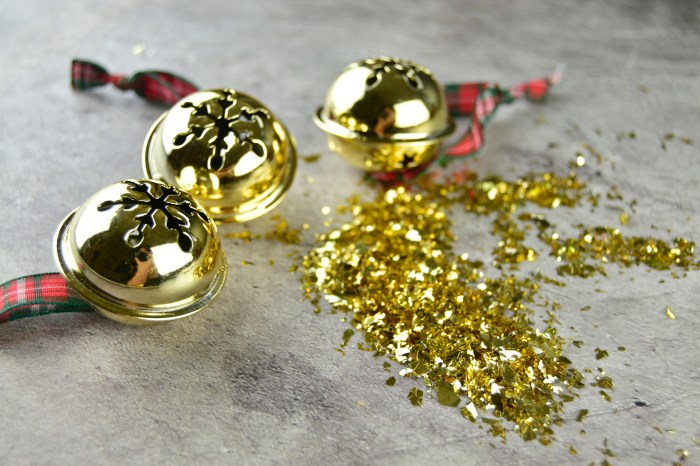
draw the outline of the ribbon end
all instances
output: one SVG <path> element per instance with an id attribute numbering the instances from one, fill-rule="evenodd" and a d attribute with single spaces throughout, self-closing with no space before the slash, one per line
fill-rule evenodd
<path id="1" fill-rule="evenodd" d="M 554 71 L 550 78 L 550 83 L 553 85 L 557 84 L 560 80 L 566 68 L 566 64 L 561 63 L 556 66 Z"/>

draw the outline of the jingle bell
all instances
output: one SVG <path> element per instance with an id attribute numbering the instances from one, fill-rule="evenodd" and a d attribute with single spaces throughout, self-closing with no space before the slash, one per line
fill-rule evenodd
<path id="1" fill-rule="evenodd" d="M 207 306 L 221 291 L 227 276 L 227 264 L 215 224 L 198 202 L 189 195 L 161 182 L 146 180 L 126 180 L 109 186 L 96 193 L 68 216 L 57 232 L 56 245 L 56 257 L 63 274 L 72 287 L 106 317 L 126 324 L 141 325 L 168 321 L 192 315 Z"/>
<path id="2" fill-rule="evenodd" d="M 406 170 L 423 164 L 436 155 L 442 141 L 454 132 L 455 125 L 448 112 L 442 88 L 428 69 L 410 61 L 396 58 L 380 57 L 366 59 L 352 64 L 345 68 L 330 87 L 324 104 L 315 114 L 315 123 L 327 133 L 329 147 L 354 166 L 370 172 L 389 172 Z"/>
<path id="3" fill-rule="evenodd" d="M 230 89 L 215 89 L 196 92 L 182 99 L 156 121 L 148 134 L 143 151 L 143 166 L 147 178 L 161 180 L 189 193 L 201 203 L 214 220 L 224 222 L 232 221 L 241 222 L 257 218 L 275 207 L 285 196 L 292 182 L 296 166 L 296 151 L 294 139 L 284 126 L 262 103 L 243 93 Z"/>

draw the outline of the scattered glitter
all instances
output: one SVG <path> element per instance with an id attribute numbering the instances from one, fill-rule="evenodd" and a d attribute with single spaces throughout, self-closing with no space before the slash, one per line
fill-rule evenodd
<path id="1" fill-rule="evenodd" d="M 355 213 L 351 222 L 318 238 L 320 244 L 304 260 L 305 276 L 304 285 L 308 298 L 326 296 L 334 309 L 352 314 L 354 327 L 363 333 L 370 350 L 387 355 L 406 366 L 400 375 L 423 378 L 429 390 L 437 392 L 438 402 L 457 407 L 463 398 L 470 400 L 461 412 L 466 417 L 480 418 L 478 410 L 491 414 L 495 419 L 481 417 L 493 434 L 506 436 L 502 419 L 514 422 L 516 432 L 524 438 L 549 442 L 552 434 L 551 425 L 560 423 L 563 403 L 574 399 L 572 391 L 582 387 L 582 376 L 561 353 L 565 342 L 551 326 L 539 332 L 530 320 L 532 310 L 528 307 L 539 287 L 531 280 L 505 275 L 495 278 L 483 277 L 482 264 L 452 253 L 453 237 L 445 210 L 425 196 L 413 195 L 398 187 L 379 196 L 374 202 L 353 204 L 350 210 Z M 422 401 L 414 388 L 408 396 L 414 406 Z M 419 238 L 407 233 L 413 230 L 421 233 Z M 383 207 L 390 202 L 392 209 Z"/>
<path id="2" fill-rule="evenodd" d="M 472 422 L 483 421 L 492 435 L 504 437 L 510 428 L 526 440 L 537 439 L 545 445 L 553 441 L 553 427 L 563 422 L 564 403 L 574 400 L 585 378 L 563 354 L 566 341 L 557 335 L 555 314 L 560 304 L 547 301 L 545 330 L 536 328 L 532 304 L 542 284 L 567 285 L 535 271 L 525 278 L 508 274 L 522 263 L 538 261 L 542 242 L 556 262 L 558 275 L 588 277 L 597 274 L 608 276 L 605 268 L 611 263 L 624 267 L 644 265 L 656 270 L 698 268 L 693 243 L 680 237 L 669 243 L 659 238 L 624 235 L 619 228 L 574 226 L 576 233 L 567 239 L 542 213 L 515 213 L 530 206 L 537 210 L 580 207 L 585 200 L 595 208 L 601 196 L 590 192 L 573 169 L 566 177 L 551 173 L 531 174 L 510 182 L 497 177 L 479 179 L 473 173 L 463 172 L 446 181 L 424 176 L 414 193 L 402 187 L 389 189 L 368 202 L 354 196 L 347 205 L 337 207 L 338 214 L 350 214 L 350 221 L 316 238 L 316 245 L 303 259 L 303 291 L 319 313 L 322 297 L 337 311 L 345 313 L 364 338 L 357 347 L 386 356 L 403 365 L 399 375 L 423 379 L 429 394 L 441 404 L 459 407 L 461 415 Z M 449 209 L 457 204 L 476 216 L 490 216 L 497 245 L 491 253 L 498 275 L 489 277 L 484 262 L 472 260 L 466 251 L 454 252 Z M 600 368 L 592 384 L 608 402 L 613 380 Z M 421 406 L 424 392 L 414 387 L 407 395 L 412 405 Z M 614 186 L 607 194 L 607 201 L 620 202 L 624 198 Z M 592 160 L 602 163 L 602 155 L 588 145 L 583 145 Z M 609 356 L 607 351 L 596 347 L 596 360 Z M 574 165 L 585 166 L 583 153 Z M 332 208 L 325 206 L 321 213 L 329 216 Z M 580 348 L 584 342 L 574 339 L 573 345 Z M 386 380 L 388 386 L 396 382 L 395 377 Z M 580 420 L 589 412 L 581 409 Z M 540 244 L 527 245 L 532 238 Z"/>
<path id="3" fill-rule="evenodd" d="M 132 48 L 132 54 L 136 56 L 139 56 L 144 54 L 146 50 L 146 45 L 142 43 L 141 43 L 134 45 Z"/>
<path id="4" fill-rule="evenodd" d="M 314 154 L 307 155 L 301 157 L 304 162 L 309 163 L 314 163 L 319 161 L 321 157 L 321 153 L 316 153 Z"/>
<path id="5" fill-rule="evenodd" d="M 569 445 L 569 454 L 573 456 L 576 455 L 577 455 L 577 451 L 574 447 L 573 445 Z"/>
<path id="6" fill-rule="evenodd" d="M 687 450 L 683 449 L 677 449 L 676 451 L 676 455 L 678 455 L 678 461 L 682 461 L 686 460 L 689 456 L 689 452 Z"/>
<path id="7" fill-rule="evenodd" d="M 581 409 L 577 415 L 576 420 L 576 421 L 581 422 L 582 422 L 585 417 L 589 414 L 589 410 L 587 409 Z"/>
<path id="8" fill-rule="evenodd" d="M 623 346 L 618 346 L 617 350 L 621 352 L 627 351 L 625 350 L 627 349 Z"/>
<path id="9" fill-rule="evenodd" d="M 272 239 L 287 244 L 299 244 L 301 241 L 300 233 L 299 229 L 293 228 L 290 226 L 287 220 L 281 219 L 276 225 L 274 230 L 270 231 L 265 234 L 265 239 Z"/>
<path id="10" fill-rule="evenodd" d="M 609 448 L 608 444 L 608 440 L 606 437 L 603 442 L 603 447 L 597 449 L 603 454 L 604 458 L 600 465 L 604 466 L 610 466 L 611 464 L 608 460 L 608 458 L 612 458 L 618 456 Z"/>
<path id="11" fill-rule="evenodd" d="M 673 313 L 671 308 L 667 306 L 666 309 L 666 314 L 670 319 L 674 319 L 676 318 L 674 313 Z"/>
<path id="12" fill-rule="evenodd" d="M 227 238 L 235 239 L 239 239 L 247 243 L 253 239 L 257 239 L 262 238 L 262 235 L 253 233 L 248 230 L 244 230 L 240 232 L 225 233 L 227 234 L 223 235 Z"/>
<path id="13" fill-rule="evenodd" d="M 418 388 L 414 387 L 415 388 L 412 388 L 407 397 L 413 406 L 421 406 L 423 401 L 423 396 L 424 392 Z"/>
<path id="14" fill-rule="evenodd" d="M 693 145 L 694 141 L 690 138 L 684 136 L 680 136 L 673 132 L 669 132 L 660 138 L 662 150 L 667 150 L 667 143 L 674 140 L 678 139 L 684 144 L 689 145 Z"/>
<path id="15" fill-rule="evenodd" d="M 239 232 L 232 232 L 224 234 L 224 238 L 239 239 L 246 243 L 250 242 L 251 240 L 264 238 L 270 240 L 275 240 L 285 244 L 299 244 L 301 240 L 299 229 L 293 228 L 289 225 L 288 221 L 280 218 L 281 217 L 277 214 L 271 218 L 278 221 L 274 229 L 263 234 L 253 233 L 247 229 Z"/>
<path id="16" fill-rule="evenodd" d="M 387 386 L 394 386 L 396 382 L 396 378 L 392 376 L 393 377 L 388 378 L 385 383 L 386 383 Z"/>
<path id="17" fill-rule="evenodd" d="M 630 132 L 622 132 L 618 133 L 617 138 L 618 142 L 619 141 L 626 139 L 631 139 L 633 140 L 637 138 L 637 134 L 633 131 L 628 131 Z"/>
<path id="18" fill-rule="evenodd" d="M 354 331 L 351 329 L 346 329 L 343 335 L 342 339 L 343 341 L 340 346 L 342 348 L 346 347 L 354 334 Z"/>
<path id="19" fill-rule="evenodd" d="M 624 267 L 635 265 L 644 264 L 656 270 L 666 270 L 675 266 L 685 270 L 700 268 L 695 258 L 694 243 L 682 238 L 677 238 L 670 244 L 657 238 L 637 236 L 625 237 L 618 228 L 596 227 L 583 229 L 577 238 L 555 239 L 543 231 L 539 234 L 540 239 L 551 246 L 551 255 L 564 264 L 556 268 L 559 275 L 572 275 L 587 277 L 597 273 L 607 275 L 601 264 L 615 263 Z"/>

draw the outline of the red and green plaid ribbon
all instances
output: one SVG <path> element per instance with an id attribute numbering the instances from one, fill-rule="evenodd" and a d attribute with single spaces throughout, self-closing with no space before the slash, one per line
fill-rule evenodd
<path id="1" fill-rule="evenodd" d="M 372 177 L 383 184 L 392 185 L 410 181 L 427 172 L 428 168 L 436 162 L 443 166 L 457 159 L 473 156 L 480 150 L 484 142 L 484 130 L 501 104 L 508 104 L 523 98 L 535 102 L 545 101 L 550 89 L 560 80 L 562 68 L 558 67 L 550 77 L 539 78 L 519 84 L 509 89 L 502 88 L 498 85 L 485 82 L 447 84 L 444 88 L 446 101 L 450 114 L 455 117 L 469 117 L 471 121 L 469 127 L 456 143 L 437 154 L 435 158 L 418 167 L 414 167 L 405 171 L 382 173 L 371 173 Z"/>
<path id="2" fill-rule="evenodd" d="M 123 91 L 132 90 L 146 100 L 151 102 L 172 105 L 184 97 L 198 90 L 197 86 L 184 78 L 169 72 L 154 70 L 138 72 L 129 77 L 122 75 L 113 75 L 100 65 L 85 60 L 73 59 L 71 67 L 71 87 L 76 90 L 85 90 L 110 84 Z"/>
<path id="3" fill-rule="evenodd" d="M 82 312 L 93 311 L 92 307 L 75 291 L 71 288 L 64 277 L 57 273 L 45 273 L 17 278 L 0 285 L 0 324 L 10 321 L 28 317 L 34 317 L 48 314 L 68 312 Z"/>

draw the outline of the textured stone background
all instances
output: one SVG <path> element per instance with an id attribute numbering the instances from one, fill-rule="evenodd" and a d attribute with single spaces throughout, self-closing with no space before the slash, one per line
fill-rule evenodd
<path id="1" fill-rule="evenodd" d="M 78 95 L 68 88 L 68 63 L 73 56 L 95 59 L 116 72 L 158 67 L 175 71 L 206 87 L 231 86 L 259 97 L 286 123 L 297 138 L 301 153 L 323 153 L 318 164 L 301 164 L 293 190 L 277 211 L 293 224 L 309 223 L 320 232 L 322 205 L 335 205 L 360 189 L 360 174 L 332 155 L 310 117 L 334 77 L 348 63 L 367 56 L 386 54 L 408 57 L 429 67 L 443 82 L 490 79 L 507 84 L 550 72 L 559 62 L 568 65 L 564 79 L 546 106 L 518 104 L 500 112 L 488 131 L 486 150 L 467 165 L 478 172 L 512 177 L 530 170 L 564 170 L 581 143 L 592 142 L 606 157 L 599 176 L 590 171 L 591 187 L 603 193 L 616 184 L 627 200 L 638 199 L 639 207 L 625 231 L 699 239 L 700 55 L 700 4 L 695 0 L 667 2 L 644 1 L 397 1 L 348 2 L 261 0 L 256 2 L 172 1 L 57 2 L 0 0 L 2 41 L 0 57 L 0 212 L 0 282 L 25 274 L 56 270 L 52 255 L 54 230 L 68 212 L 105 184 L 141 175 L 140 149 L 147 130 L 163 109 L 110 89 Z M 433 399 L 414 409 L 405 397 L 416 381 L 401 379 L 394 388 L 386 388 L 382 360 L 350 347 L 345 357 L 335 350 L 346 327 L 336 316 L 317 316 L 300 298 L 297 277 L 289 274 L 288 251 L 309 248 L 310 238 L 299 248 L 259 240 L 241 248 L 234 239 L 224 241 L 233 268 L 229 284 L 212 308 L 190 319 L 154 328 L 129 329 L 95 315 L 59 315 L 16 321 L 0 327 L 0 464 L 232 464 L 237 463 L 383 464 L 453 462 L 460 464 L 586 464 L 604 459 L 599 449 L 606 437 L 618 464 L 668 464 L 677 459 L 676 448 L 689 449 L 689 464 L 698 464 L 700 428 L 698 323 L 699 272 L 691 272 L 684 280 L 638 267 L 595 280 L 569 279 L 567 288 L 543 291 L 561 304 L 562 335 L 586 341 L 584 348 L 569 347 L 566 352 L 578 368 L 603 366 L 616 382 L 612 403 L 603 401 L 592 386 L 566 408 L 570 422 L 556 431 L 558 442 L 548 447 L 513 436 L 504 445 Z M 494 243 L 487 224 L 456 216 L 459 248 L 486 257 Z M 617 210 L 553 212 L 555 222 L 617 225 Z M 694 138 L 695 146 L 672 143 L 662 152 L 658 138 L 670 130 Z M 250 224 L 251 230 L 265 232 L 275 222 L 268 217 Z M 593 357 L 596 346 L 608 349 L 611 356 L 599 362 Z M 617 142 L 616 133 L 633 130 L 637 140 Z M 582 425 L 573 420 L 581 407 L 592 412 Z M 667 304 L 677 313 L 676 321 L 663 315 Z M 147 46 L 143 56 L 131 53 L 137 43 Z M 571 458 L 565 445 L 573 444 L 580 454 Z M 561 145 L 548 151 L 551 140 Z"/>

